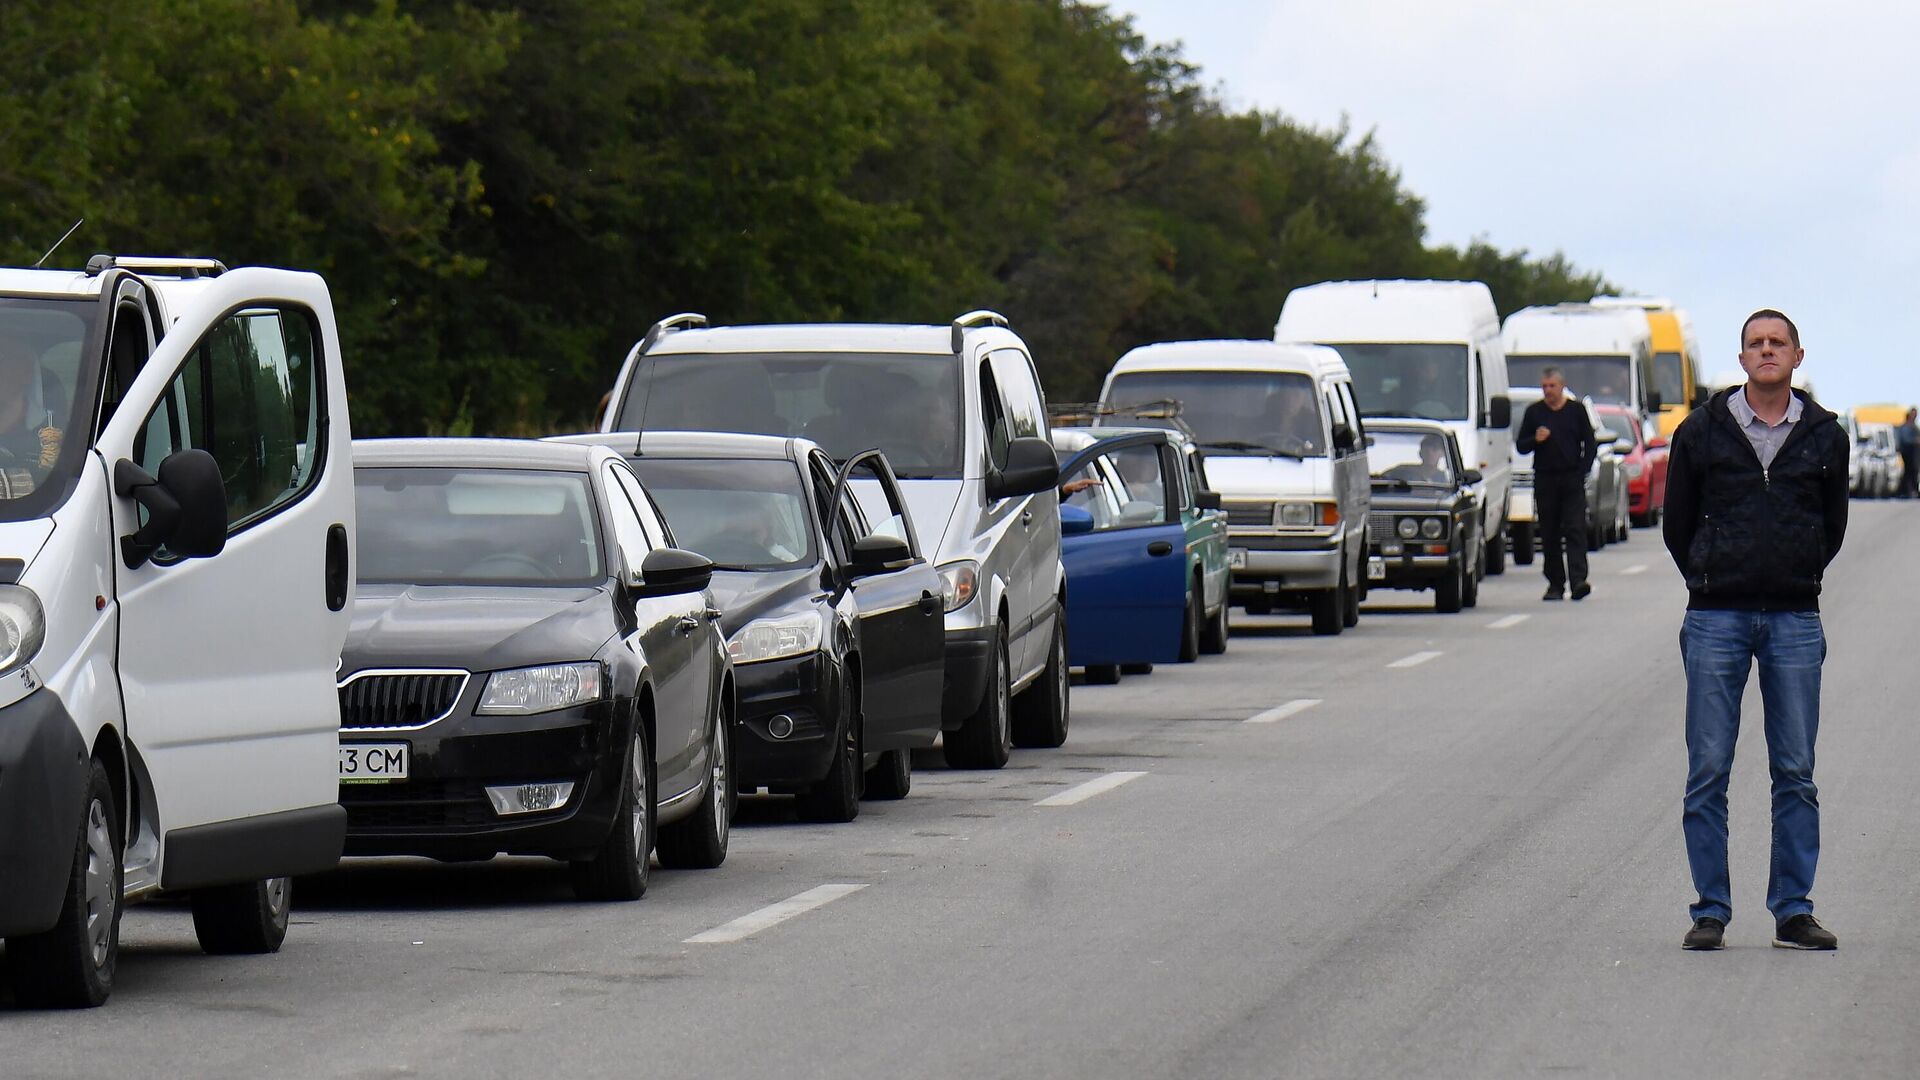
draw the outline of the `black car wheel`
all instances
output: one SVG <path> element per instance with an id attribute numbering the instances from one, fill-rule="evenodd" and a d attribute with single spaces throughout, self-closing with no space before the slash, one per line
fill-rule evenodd
<path id="1" fill-rule="evenodd" d="M 1120 665 L 1104 664 L 1102 665 L 1086 665 L 1085 670 L 1085 682 L 1090 685 L 1115 685 L 1121 681 L 1122 674 Z"/>
<path id="2" fill-rule="evenodd" d="M 1435 583 L 1435 611 L 1442 613 L 1456 613 L 1460 611 L 1463 603 L 1464 580 L 1472 571 L 1457 565 L 1450 568 L 1447 576 Z"/>
<path id="3" fill-rule="evenodd" d="M 732 783 L 731 734 L 731 706 L 724 703 L 713 720 L 709 751 L 709 776 L 702 802 L 689 817 L 660 829 L 657 850 L 662 867 L 676 869 L 709 869 L 718 867 L 725 861 L 736 793 Z"/>
<path id="4" fill-rule="evenodd" d="M 1046 666 L 1040 678 L 1012 702 L 1012 737 L 1015 745 L 1025 748 L 1053 748 L 1063 745 L 1067 738 L 1070 719 L 1070 705 L 1066 627 L 1064 608 L 1056 618 Z"/>
<path id="5" fill-rule="evenodd" d="M 1230 611 L 1230 603 L 1223 597 L 1214 616 L 1208 620 L 1200 643 L 1202 652 L 1211 655 L 1224 654 L 1227 650 L 1230 637 L 1229 615 Z"/>
<path id="6" fill-rule="evenodd" d="M 1485 576 L 1499 576 L 1505 573 L 1507 558 L 1507 536 L 1504 528 L 1493 530 L 1485 546 Z"/>
<path id="7" fill-rule="evenodd" d="M 1476 608 L 1480 584 L 1482 576 L 1479 560 L 1484 559 L 1484 546 L 1476 552 L 1476 568 L 1464 575 L 1462 587 L 1462 606 L 1467 609 Z"/>
<path id="8" fill-rule="evenodd" d="M 1197 578 L 1190 583 L 1183 615 L 1183 622 L 1178 657 L 1179 663 L 1191 663 L 1197 661 L 1201 651 L 1202 619 L 1202 598 L 1200 582 Z"/>
<path id="9" fill-rule="evenodd" d="M 292 881 L 283 877 L 198 890 L 191 893 L 191 906 L 196 935 L 204 952 L 214 955 L 263 954 L 277 952 L 284 940 L 289 923 Z"/>
<path id="10" fill-rule="evenodd" d="M 949 767 L 997 769 L 1004 767 L 1011 754 L 1011 678 L 1007 653 L 1007 638 L 1004 625 L 997 628 L 991 651 L 989 682 L 981 703 L 974 715 L 967 718 L 958 730 L 946 732 L 943 738 L 943 753 Z"/>
<path id="11" fill-rule="evenodd" d="M 1342 615 L 1343 628 L 1355 628 L 1360 620 L 1363 589 L 1361 582 L 1352 582 L 1343 594 Z"/>
<path id="12" fill-rule="evenodd" d="M 912 776 L 911 751 L 903 748 L 879 753 L 877 763 L 866 771 L 863 797 L 878 800 L 896 800 L 905 798 L 911 792 Z"/>
<path id="13" fill-rule="evenodd" d="M 1310 602 L 1311 625 L 1314 634 L 1324 636 L 1339 635 L 1346 626 L 1344 619 L 1345 594 L 1349 586 L 1347 571 L 1343 561 L 1337 587 L 1314 592 Z"/>
<path id="14" fill-rule="evenodd" d="M 1515 564 L 1521 566 L 1528 566 L 1533 563 L 1536 549 L 1535 528 L 1531 522 L 1513 525 L 1512 557 Z"/>
<path id="15" fill-rule="evenodd" d="M 17 1004 L 26 1007 L 83 1008 L 101 1005 L 110 994 L 116 970 L 122 894 L 122 862 L 119 823 L 110 781 L 103 765 L 94 760 L 62 909 L 54 926 L 41 933 L 8 937 L 5 971 Z"/>
<path id="16" fill-rule="evenodd" d="M 575 896 L 583 900 L 620 901 L 637 900 L 644 895 L 649 881 L 656 823 L 657 797 L 652 778 L 652 759 L 644 728 L 636 722 L 627 753 L 621 795 L 609 835 L 593 858 L 569 864 Z"/>
<path id="17" fill-rule="evenodd" d="M 850 678 L 843 684 L 835 733 L 838 740 L 838 749 L 825 776 L 796 798 L 797 812 L 803 820 L 822 823 L 845 823 L 858 816 L 864 770 L 864 758 L 860 715 L 855 701 L 856 695 Z"/>

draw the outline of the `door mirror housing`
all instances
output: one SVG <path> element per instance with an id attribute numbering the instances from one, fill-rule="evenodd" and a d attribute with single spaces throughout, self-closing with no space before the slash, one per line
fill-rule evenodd
<path id="1" fill-rule="evenodd" d="M 1092 514 L 1082 507 L 1064 503 L 1060 508 L 1060 515 L 1062 535 L 1078 535 L 1092 532 L 1096 525 Z"/>
<path id="2" fill-rule="evenodd" d="M 849 569 L 851 577 L 859 577 L 891 572 L 912 565 L 914 561 L 908 542 L 903 538 L 885 534 L 872 534 L 856 540 L 852 548 Z"/>
<path id="3" fill-rule="evenodd" d="M 1512 405 L 1511 398 L 1503 393 L 1491 397 L 1486 427 L 1492 429 L 1502 429 L 1510 427 L 1512 422 Z"/>
<path id="4" fill-rule="evenodd" d="M 1220 510 L 1224 504 L 1220 492 L 1205 489 L 1195 492 L 1195 506 L 1203 510 Z"/>
<path id="5" fill-rule="evenodd" d="M 651 551 L 644 559 L 638 575 L 627 583 L 638 598 L 645 598 L 678 595 L 705 590 L 711 583 L 714 564 L 704 556 L 683 549 L 668 548 Z"/>
<path id="6" fill-rule="evenodd" d="M 1650 413 L 1657 413 L 1663 408 L 1663 399 L 1661 394 L 1657 391 L 1649 390 L 1647 397 L 1647 411 Z"/>
<path id="7" fill-rule="evenodd" d="M 1634 440 L 1628 437 L 1621 437 L 1615 439 L 1612 444 L 1614 451 L 1619 454 L 1624 455 L 1631 454 L 1636 447 Z"/>
<path id="8" fill-rule="evenodd" d="M 160 463 L 157 478 L 125 458 L 116 463 L 114 473 L 116 494 L 132 499 L 147 511 L 147 521 L 135 533 L 121 538 L 122 557 L 129 569 L 139 568 L 163 549 L 173 558 L 208 558 L 223 551 L 227 530 L 225 485 L 217 462 L 204 450 L 191 448 L 174 452 Z"/>
<path id="9" fill-rule="evenodd" d="M 1053 448 L 1047 440 L 1036 437 L 1022 437 L 1011 440 L 1008 450 L 1006 467 L 989 472 L 985 480 L 985 493 L 990 501 L 1042 492 L 1058 485 L 1060 464 Z"/>
<path id="10" fill-rule="evenodd" d="M 1474 485 L 1482 482 L 1484 477 L 1481 470 L 1469 468 L 1464 470 L 1461 475 L 1463 482 L 1468 485 Z"/>
<path id="11" fill-rule="evenodd" d="M 1332 443 L 1337 452 L 1345 454 L 1353 452 L 1358 444 L 1357 434 L 1351 425 L 1343 420 L 1336 420 L 1332 427 Z"/>
<path id="12" fill-rule="evenodd" d="M 1648 440 L 1647 445 L 1649 449 L 1662 449 L 1669 446 L 1669 441 L 1666 437 L 1657 436 Z"/>

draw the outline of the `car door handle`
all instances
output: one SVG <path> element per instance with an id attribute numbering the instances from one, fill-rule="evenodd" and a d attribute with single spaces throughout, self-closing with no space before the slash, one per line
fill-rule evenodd
<path id="1" fill-rule="evenodd" d="M 676 633 L 684 634 L 690 634 L 701 625 L 701 620 L 691 615 L 681 617 L 675 624 Z"/>
<path id="2" fill-rule="evenodd" d="M 1154 541 L 1148 545 L 1147 552 L 1151 557 L 1162 557 L 1171 554 L 1174 546 L 1168 541 Z"/>
<path id="3" fill-rule="evenodd" d="M 717 621 L 723 617 L 724 612 L 720 609 L 709 607 L 704 610 L 705 617 L 709 621 Z"/>
<path id="4" fill-rule="evenodd" d="M 930 615 L 939 613 L 943 605 L 943 598 L 924 591 L 922 596 L 917 605 L 922 612 Z"/>

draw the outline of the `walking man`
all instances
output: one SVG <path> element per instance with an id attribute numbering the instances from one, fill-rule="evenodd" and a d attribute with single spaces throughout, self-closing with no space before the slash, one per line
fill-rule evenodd
<path id="1" fill-rule="evenodd" d="M 1915 474 L 1920 471 L 1920 425 L 1916 425 L 1916 417 L 1920 415 L 1920 411 L 1910 407 L 1903 423 L 1895 429 L 1897 448 L 1903 464 L 1903 474 L 1898 497 L 1908 500 L 1920 495 L 1920 477 Z"/>
<path id="2" fill-rule="evenodd" d="M 1589 595 L 1585 480 L 1598 451 L 1590 416 L 1584 407 L 1568 398 L 1562 369 L 1550 365 L 1541 374 L 1542 401 L 1530 404 L 1524 413 L 1516 442 L 1520 452 L 1533 454 L 1536 513 L 1542 537 L 1544 572 L 1549 585 L 1542 599 L 1555 602 L 1565 597 L 1570 582 L 1572 599 L 1578 601 Z"/>
<path id="3" fill-rule="evenodd" d="M 1772 840 L 1767 905 L 1775 920 L 1774 947 L 1834 950 L 1838 939 L 1814 919 L 1810 897 L 1819 853 L 1819 808 L 1813 773 L 1825 639 L 1817 604 L 1824 570 L 1842 545 L 1848 512 L 1848 439 L 1836 417 L 1790 383 L 1804 357 L 1796 326 L 1778 310 L 1754 312 L 1743 325 L 1740 361 L 1749 381 L 1716 394 L 1684 420 L 1671 439 L 1664 539 L 1691 592 L 1679 642 L 1687 680 L 1686 739 L 1689 760 L 1683 808 L 1683 833 L 1697 898 L 1683 948 L 1719 950 L 1730 914 L 1727 793 L 1745 688 L 1753 662 L 1758 662 L 1772 789 Z"/>

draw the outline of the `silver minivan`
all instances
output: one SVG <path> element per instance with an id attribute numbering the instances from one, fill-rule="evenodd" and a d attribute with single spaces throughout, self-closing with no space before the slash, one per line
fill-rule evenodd
<path id="1" fill-rule="evenodd" d="M 955 767 L 1000 768 L 1014 746 L 1054 747 L 1066 741 L 1069 705 L 1056 457 L 1051 444 L 1046 402 L 1029 351 L 1000 314 L 973 311 L 947 326 L 826 324 L 709 327 L 701 315 L 677 315 L 656 324 L 628 354 L 601 422 L 602 431 L 714 430 L 806 437 L 840 462 L 875 446 L 886 452 L 943 584 L 943 595 L 922 600 L 945 609 L 942 739 L 946 760 Z M 866 481 L 862 501 L 879 521 L 887 516 L 877 488 Z"/>
<path id="2" fill-rule="evenodd" d="M 1357 623 L 1366 585 L 1363 569 L 1370 487 L 1363 422 L 1354 401 L 1350 375 L 1338 352 L 1322 346 L 1255 341 L 1193 341 L 1142 346 L 1123 355 L 1106 377 L 1101 404 L 1123 411 L 1151 402 L 1177 402 L 1180 416 L 1206 455 L 1209 480 L 1222 497 L 1228 520 L 1233 599 L 1255 615 L 1279 608 L 1307 609 L 1316 634 L 1333 635 Z"/>

